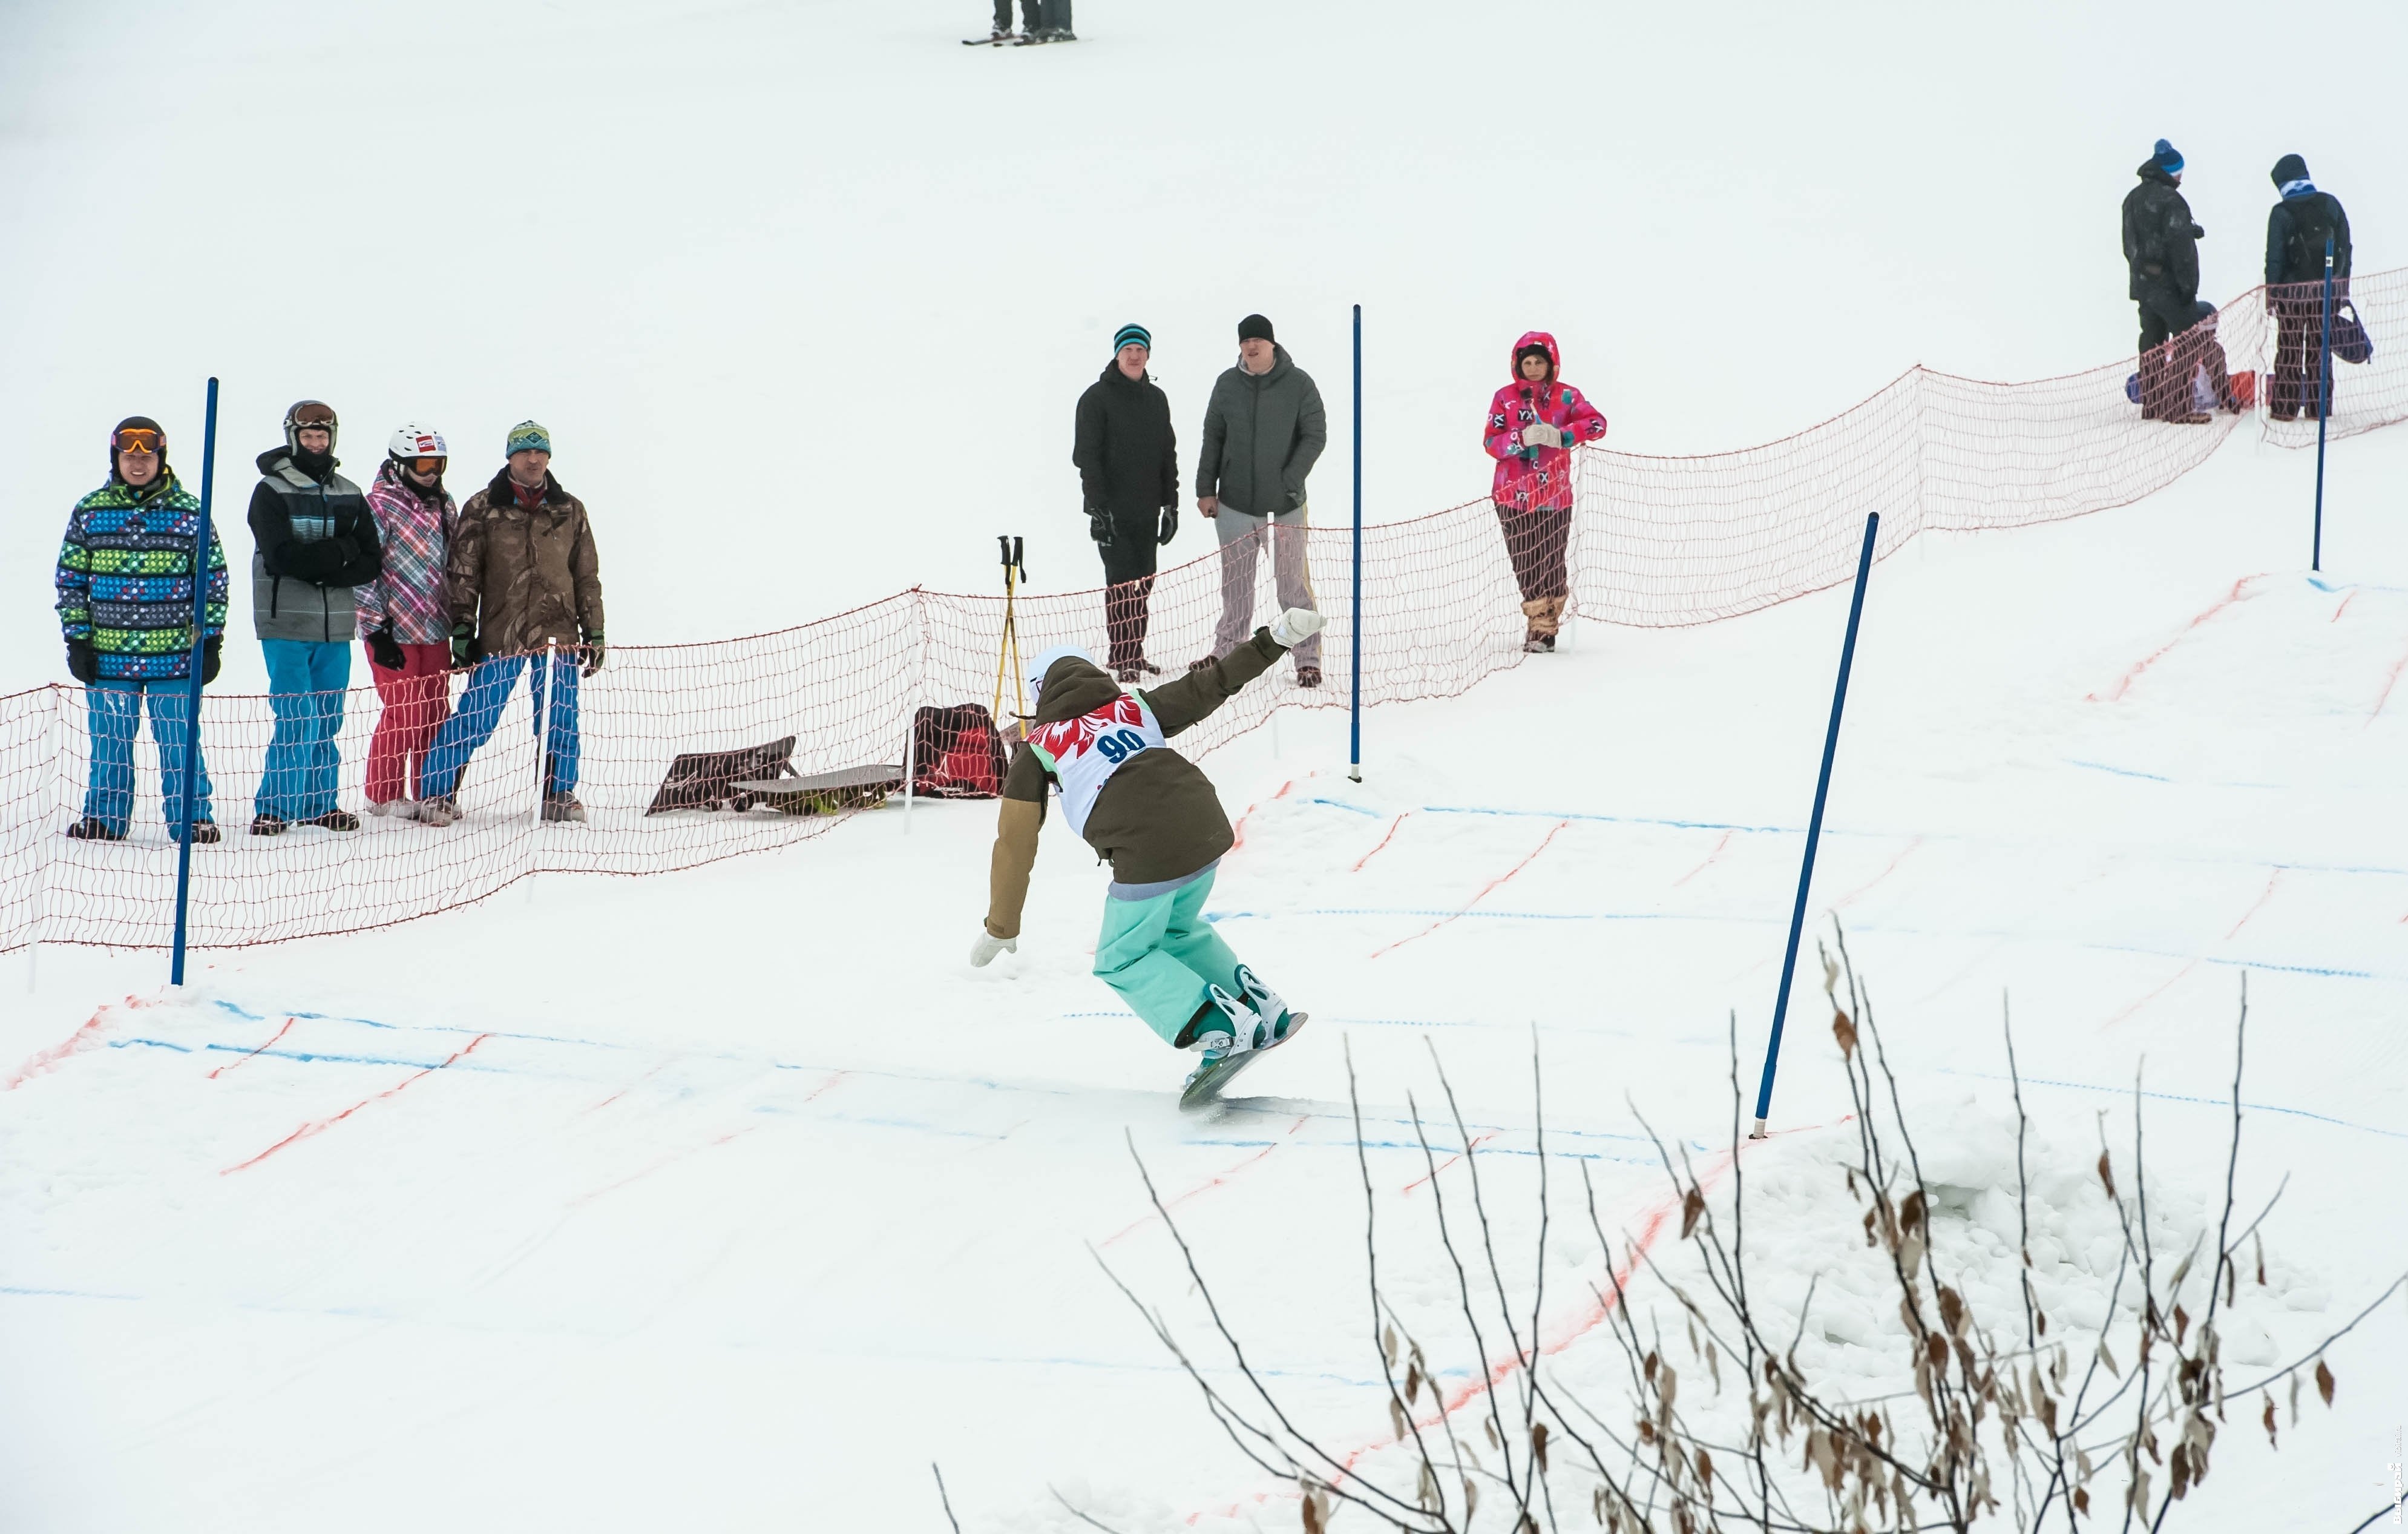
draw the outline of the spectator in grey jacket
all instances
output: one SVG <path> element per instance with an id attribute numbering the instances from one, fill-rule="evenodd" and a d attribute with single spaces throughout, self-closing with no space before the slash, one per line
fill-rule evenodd
<path id="1" fill-rule="evenodd" d="M 1263 539 L 1269 538 L 1279 607 L 1316 610 L 1306 559 L 1307 477 L 1326 443 L 1324 406 L 1314 382 L 1276 342 L 1270 321 L 1254 313 L 1239 323 L 1240 361 L 1217 378 L 1207 409 L 1197 483 L 1199 513 L 1215 523 L 1220 549 L 1224 609 L 1214 639 L 1214 655 L 1226 654 L 1248 638 L 1254 625 L 1255 570 Z M 1320 637 L 1303 638 L 1292 652 L 1298 686 L 1321 685 Z M 1191 670 L 1211 664 L 1210 656 L 1191 664 Z"/>
<path id="2" fill-rule="evenodd" d="M 377 578 L 383 565 L 376 524 L 360 486 L 336 472 L 337 413 L 322 402 L 304 399 L 287 410 L 284 448 L 258 455 L 261 479 L 251 500 L 247 518 L 256 544 L 251 567 L 255 630 L 265 651 L 275 724 L 255 804 L 252 835 L 277 835 L 296 824 L 334 830 L 356 830 L 360 822 L 336 803 L 340 754 L 337 744 L 350 677 L 350 648 L 356 632 L 353 587 Z"/>

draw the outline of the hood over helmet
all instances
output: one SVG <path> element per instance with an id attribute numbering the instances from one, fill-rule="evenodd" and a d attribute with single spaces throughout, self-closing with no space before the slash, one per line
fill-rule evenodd
<path id="1" fill-rule="evenodd" d="M 1095 664 L 1084 649 L 1068 645 L 1053 647 L 1029 659 L 1024 667 L 1024 679 L 1028 689 L 1030 717 L 1049 723 L 1080 715 L 1109 702 L 1122 691 L 1108 673 Z"/>
<path id="2" fill-rule="evenodd" d="M 1552 383 L 1557 380 L 1560 366 L 1557 344 L 1552 334 L 1535 330 L 1524 334 L 1515 343 L 1509 363 L 1509 373 L 1515 383 L 1526 382 L 1521 374 L 1520 363 L 1524 354 L 1533 348 L 1542 351 L 1547 359 L 1548 366 L 1545 382 Z"/>

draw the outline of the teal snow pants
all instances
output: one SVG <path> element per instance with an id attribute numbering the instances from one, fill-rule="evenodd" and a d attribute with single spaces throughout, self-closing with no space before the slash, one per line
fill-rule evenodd
<path id="1" fill-rule="evenodd" d="M 1107 896 L 1093 972 L 1114 989 L 1161 1039 L 1175 1045 L 1184 1025 L 1209 999 L 1208 985 L 1216 984 L 1233 995 L 1242 995 L 1235 975 L 1239 960 L 1201 914 L 1215 880 L 1212 870 L 1168 893 L 1134 900 Z"/>

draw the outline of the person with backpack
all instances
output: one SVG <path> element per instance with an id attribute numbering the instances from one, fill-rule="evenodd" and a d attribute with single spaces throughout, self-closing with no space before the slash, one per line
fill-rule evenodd
<path id="1" fill-rule="evenodd" d="M 2289 152 L 2277 161 L 2271 173 L 2280 197 L 2269 213 L 2265 265 L 2268 303 L 2278 329 L 2275 360 L 2270 382 L 2269 414 L 2275 420 L 2317 419 L 2329 405 L 2323 375 L 2325 256 L 2329 238 L 2332 256 L 2332 302 L 2336 307 L 2348 296 L 2353 248 L 2346 213 L 2338 198 L 2315 187 L 2302 155 Z"/>
<path id="2" fill-rule="evenodd" d="M 366 496 L 382 545 L 382 569 L 356 591 L 356 614 L 381 708 L 369 748 L 366 789 L 369 813 L 414 819 L 427 753 L 448 713 L 451 624 L 444 573 L 449 548 L 458 522 L 458 509 L 442 481 L 449 450 L 440 432 L 412 423 L 397 429 Z"/>
<path id="3" fill-rule="evenodd" d="M 82 815 L 64 834 L 81 841 L 120 841 L 128 836 L 136 779 L 132 749 L 146 706 L 160 761 L 163 806 L 171 837 L 182 840 L 187 761 L 195 776 L 190 839 L 196 844 L 218 842 L 209 781 L 193 725 L 191 673 L 195 579 L 206 580 L 201 679 L 205 685 L 218 676 L 229 581 L 222 548 L 212 527 L 205 559 L 196 556 L 201 506 L 168 467 L 165 434 L 151 417 L 127 416 L 109 435 L 109 482 L 79 499 L 70 516 L 53 576 L 68 672 L 86 688 L 90 778 Z"/>
<path id="4" fill-rule="evenodd" d="M 455 786 L 470 756 L 490 738 L 519 676 L 525 672 L 534 707 L 530 722 L 543 752 L 543 821 L 584 823 L 587 811 L 575 795 L 580 756 L 579 682 L 601 669 L 606 654 L 603 599 L 596 550 L 585 507 L 550 473 L 551 440 L 547 428 L 530 420 L 509 430 L 506 466 L 462 507 L 445 563 L 452 667 L 470 671 L 458 707 L 437 730 L 423 773 L 418 822 L 445 827 L 461 819 Z"/>
<path id="5" fill-rule="evenodd" d="M 247 516 L 255 545 L 251 567 L 254 627 L 265 658 L 275 724 L 254 807 L 251 835 L 272 837 L 297 824 L 336 831 L 357 830 L 360 821 L 337 804 L 340 757 L 337 743 L 349 687 L 351 645 L 356 631 L 353 588 L 377 578 L 382 566 L 376 523 L 360 487 L 337 472 L 337 414 L 321 400 L 302 400 L 289 408 L 283 423 L 284 446 L 258 454 L 259 480 Z"/>
<path id="6" fill-rule="evenodd" d="M 2167 364 L 2165 342 L 2194 324 L 2200 279 L 2197 244 L 2203 235 L 2179 188 L 2186 161 L 2168 140 L 2160 138 L 2136 173 L 2141 181 L 2123 201 L 2122 244 L 2128 269 L 2128 294 L 2140 308 L 2139 373 L 2143 419 L 2202 424 L 2209 417 L 2191 410 L 2186 379 L 2175 379 Z"/>
<path id="7" fill-rule="evenodd" d="M 1215 380 L 1202 427 L 1202 448 L 1196 485 L 1199 513 L 1215 524 L 1220 551 L 1223 609 L 1211 654 L 1190 664 L 1200 669 L 1244 640 L 1254 611 L 1255 575 L 1265 538 L 1270 540 L 1277 597 L 1283 608 L 1316 609 L 1307 563 L 1307 478 L 1326 444 L 1326 413 L 1316 384 L 1276 341 L 1270 320 L 1253 313 L 1239 323 L 1240 360 Z M 1323 681 L 1318 634 L 1301 637 L 1293 656 L 1297 685 L 1316 688 Z"/>
<path id="8" fill-rule="evenodd" d="M 1007 772 L 991 863 L 990 911 L 968 957 L 977 968 L 1015 948 L 1049 794 L 1058 794 L 1068 824 L 1113 869 L 1092 968 L 1167 1044 L 1201 1054 L 1188 1085 L 1223 1060 L 1283 1044 L 1302 1023 L 1228 948 L 1203 915 L 1218 862 L 1234 845 L 1234 832 L 1208 778 L 1166 742 L 1208 716 L 1292 649 L 1317 635 L 1326 621 L 1316 610 L 1290 608 L 1248 640 L 1163 686 L 1128 694 L 1076 649 L 1061 647 L 1036 656 L 1025 668 L 1035 710 Z"/>
<path id="9" fill-rule="evenodd" d="M 1178 476 L 1175 436 L 1167 397 L 1147 373 L 1152 337 L 1142 326 L 1131 323 L 1114 336 L 1114 358 L 1077 401 L 1073 459 L 1081 474 L 1083 509 L 1105 568 L 1108 667 L 1124 684 L 1161 671 L 1144 656 L 1150 597 L 1156 572 L 1156 550 L 1172 540 L 1178 526 Z"/>
<path id="10" fill-rule="evenodd" d="M 1577 390 L 1558 381 L 1559 353 L 1553 335 L 1532 330 L 1515 342 L 1509 368 L 1512 381 L 1495 392 L 1483 436 L 1487 452 L 1498 461 L 1492 481 L 1492 500 L 1521 595 L 1526 622 L 1525 652 L 1552 652 L 1569 595 L 1567 554 L 1573 507 L 1570 451 L 1576 443 L 1601 440 L 1609 426 L 1605 417 Z"/>

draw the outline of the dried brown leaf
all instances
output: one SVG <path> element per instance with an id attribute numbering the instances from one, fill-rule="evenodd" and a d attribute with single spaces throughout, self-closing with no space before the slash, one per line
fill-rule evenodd
<path id="1" fill-rule="evenodd" d="M 2111 1198 L 2118 1197 L 2113 1175 L 2110 1154 L 2102 1150 L 2097 1165 L 2097 1172 Z"/>
<path id="2" fill-rule="evenodd" d="M 2178 1347 L 2182 1344 L 2186 1337 L 2189 1322 L 2189 1315 L 2183 1306 L 2178 1303 L 2173 1307 L 2173 1318 L 2175 1325 L 2175 1340 Z"/>
<path id="3" fill-rule="evenodd" d="M 1705 1210 L 1705 1200 L 1697 1186 L 1692 1184 L 1684 1196 L 1681 1239 L 1685 1240 L 1690 1238 L 1700 1217 Z"/>
<path id="4" fill-rule="evenodd" d="M 1532 1425 L 1530 1435 L 1530 1444 L 1533 1459 L 1539 1471 L 1542 1474 L 1548 1470 L 1547 1448 L 1549 1437 L 1549 1427 L 1543 1421 Z"/>
<path id="5" fill-rule="evenodd" d="M 1832 1026 L 1833 1032 L 1844 1059 L 1852 1057 L 1857 1043 L 1857 1032 L 1853 1023 L 1843 1011 L 1835 1011 Z"/>
<path id="6" fill-rule="evenodd" d="M 2335 1378 L 2326 1362 L 2320 1359 L 2314 1374 L 2318 1392 L 2324 1403 L 2329 1407 L 2332 1406 L 2335 1391 Z"/>

